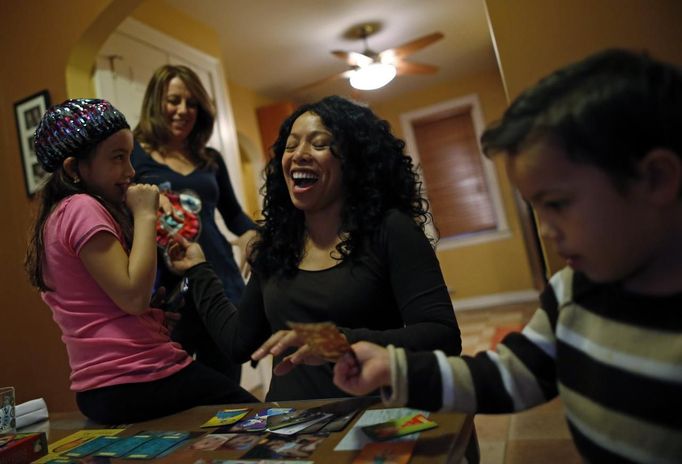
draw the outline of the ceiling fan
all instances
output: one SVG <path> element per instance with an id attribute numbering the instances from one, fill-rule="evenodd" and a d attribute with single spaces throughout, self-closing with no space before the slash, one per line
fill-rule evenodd
<path id="1" fill-rule="evenodd" d="M 363 52 L 336 50 L 330 52 L 335 56 L 345 61 L 351 69 L 316 81 L 298 89 L 303 90 L 340 78 L 349 78 L 351 86 L 359 90 L 372 90 L 382 87 L 387 84 L 397 75 L 415 74 L 432 74 L 438 71 L 438 66 L 407 61 L 405 57 L 445 37 L 441 32 L 435 32 L 415 39 L 398 46 L 377 52 L 369 48 L 367 38 L 381 30 L 381 24 L 377 22 L 370 22 L 351 27 L 344 35 L 344 37 L 354 39 L 362 39 L 365 47 Z"/>

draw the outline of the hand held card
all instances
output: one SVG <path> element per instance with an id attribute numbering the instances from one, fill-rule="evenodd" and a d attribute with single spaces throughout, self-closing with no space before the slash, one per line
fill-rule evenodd
<path id="1" fill-rule="evenodd" d="M 352 351 L 349 343 L 345 336 L 341 333 L 334 323 L 330 322 L 310 323 L 288 322 L 289 327 L 296 332 L 299 337 L 310 347 L 312 354 L 324 359 L 332 361 L 336 361 L 344 354 Z"/>

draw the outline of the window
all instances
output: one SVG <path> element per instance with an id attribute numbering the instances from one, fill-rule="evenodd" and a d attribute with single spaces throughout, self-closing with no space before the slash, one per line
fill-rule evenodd
<path id="1" fill-rule="evenodd" d="M 409 151 L 419 166 L 435 224 L 438 229 L 443 247 L 458 246 L 509 236 L 493 163 L 483 156 L 480 150 L 479 139 L 483 126 L 483 120 L 477 96 L 473 95 L 450 101 L 402 115 L 402 124 Z"/>

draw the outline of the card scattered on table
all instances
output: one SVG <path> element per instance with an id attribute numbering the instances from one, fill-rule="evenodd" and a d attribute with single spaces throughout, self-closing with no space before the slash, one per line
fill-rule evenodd
<path id="1" fill-rule="evenodd" d="M 414 441 L 402 441 L 398 442 L 384 442 L 370 443 L 364 446 L 359 454 L 353 459 L 352 464 L 374 464 L 378 463 L 387 464 L 407 464 L 411 458 L 416 442 Z"/>
<path id="2" fill-rule="evenodd" d="M 368 436 L 374 440 L 382 441 L 400 437 L 422 431 L 437 427 L 437 423 L 430 420 L 421 414 L 415 414 L 368 426 L 362 427 L 362 429 Z"/>
<path id="3" fill-rule="evenodd" d="M 146 441 L 123 456 L 126 459 L 149 459 L 168 454 L 171 450 L 175 450 L 180 446 L 185 444 L 194 434 L 190 432 L 148 432 L 152 437 L 150 440 Z M 144 435 L 143 432 L 137 435 Z"/>
<path id="4" fill-rule="evenodd" d="M 242 456 L 242 459 L 267 459 L 269 464 L 271 459 L 304 459 L 309 457 L 326 437 L 325 436 L 304 434 L 296 437 L 284 437 L 271 435 L 261 438 L 257 445 Z"/>
<path id="5" fill-rule="evenodd" d="M 216 427 L 228 425 L 232 424 L 238 421 L 247 415 L 250 410 L 249 408 L 242 408 L 238 409 L 225 409 L 217 412 L 214 416 L 201 426 L 202 428 L 209 427 Z"/>
<path id="6" fill-rule="evenodd" d="M 238 422 L 230 428 L 230 432 L 261 432 L 266 430 L 267 426 L 267 418 L 273 416 L 290 413 L 294 411 L 294 408 L 283 408 L 276 407 L 272 408 L 266 408 L 259 411 L 252 417 Z"/>

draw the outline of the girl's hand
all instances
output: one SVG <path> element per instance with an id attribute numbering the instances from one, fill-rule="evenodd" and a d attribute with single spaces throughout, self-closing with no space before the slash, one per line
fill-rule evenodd
<path id="1" fill-rule="evenodd" d="M 156 212 L 159 207 L 159 190 L 157 185 L 149 184 L 134 184 L 127 189 L 125 198 L 126 204 L 132 213 L 134 217 L 146 213 L 153 215 L 156 219 Z"/>
<path id="2" fill-rule="evenodd" d="M 390 361 L 387 349 L 371 343 L 362 341 L 352 345 L 356 360 L 351 353 L 347 353 L 335 364 L 333 383 L 342 390 L 353 395 L 365 395 L 383 386 L 391 386 L 390 369 Z"/>
<path id="3" fill-rule="evenodd" d="M 168 257 L 167 263 L 170 269 L 176 273 L 181 274 L 196 265 L 206 261 L 203 251 L 199 244 L 194 242 L 190 242 L 178 234 L 172 238 L 168 248 L 167 258 Z"/>

